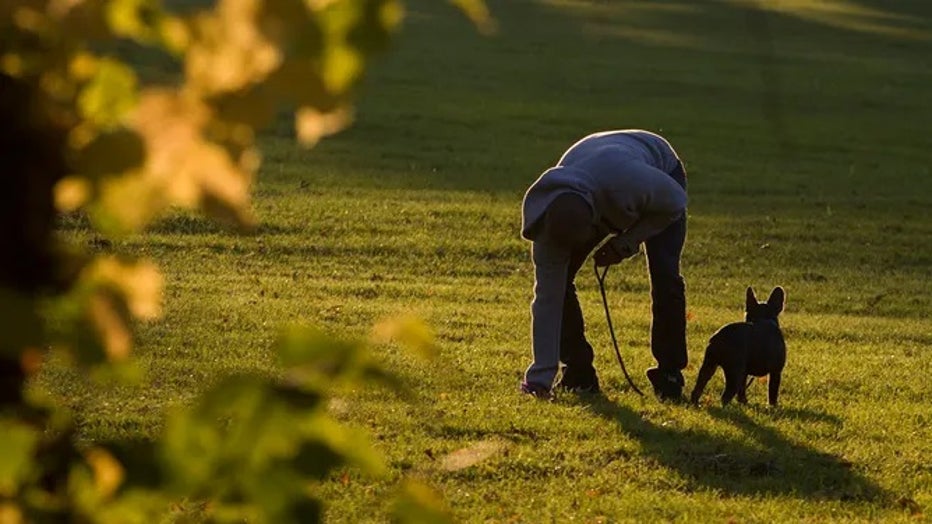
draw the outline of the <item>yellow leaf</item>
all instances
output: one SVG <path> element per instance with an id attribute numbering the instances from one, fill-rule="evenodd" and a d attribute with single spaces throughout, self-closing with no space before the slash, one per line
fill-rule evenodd
<path id="1" fill-rule="evenodd" d="M 229 220 L 241 226 L 249 226 L 253 220 L 249 207 L 249 194 L 254 172 L 258 165 L 257 157 L 251 147 L 242 148 L 243 155 L 233 160 L 227 150 L 205 138 L 205 129 L 212 115 L 210 108 L 197 98 L 163 89 L 150 89 L 143 92 L 131 123 L 146 145 L 147 156 L 140 175 L 123 180 L 107 181 L 103 197 L 109 210 L 128 221 L 136 221 L 130 226 L 139 227 L 166 206 L 175 204 L 193 208 L 201 207 L 217 218 Z"/>
<path id="2" fill-rule="evenodd" d="M 119 312 L 114 298 L 111 294 L 100 291 L 93 294 L 89 299 L 87 313 L 88 317 L 96 332 L 109 359 L 117 361 L 124 360 L 129 357 L 132 344 L 131 334 L 127 320 Z"/>
<path id="3" fill-rule="evenodd" d="M 341 93 L 347 91 L 360 77 L 364 69 L 364 61 L 358 50 L 342 43 L 331 43 L 325 50 L 323 60 L 322 78 L 329 92 Z"/>
<path id="4" fill-rule="evenodd" d="M 195 19 L 191 38 L 186 55 L 185 69 L 187 77 L 197 90 L 209 95 L 236 91 L 263 80 L 281 64 L 282 58 L 280 50 L 264 36 L 259 26 L 259 17 L 263 3 L 259 0 L 220 0 L 216 8 L 208 14 L 202 14 Z"/>
<path id="5" fill-rule="evenodd" d="M 92 278 L 107 286 L 118 290 L 126 304 L 127 309 L 137 318 L 144 320 L 151 320 L 159 317 L 161 313 L 161 303 L 163 283 L 162 275 L 154 263 L 147 261 L 132 263 L 123 262 L 111 257 L 102 257 L 95 260 L 93 269 Z"/>
<path id="6" fill-rule="evenodd" d="M 69 63 L 69 72 L 72 77 L 78 80 L 85 81 L 93 77 L 97 70 L 99 62 L 96 56 L 86 52 L 77 52 L 71 59 Z"/>
<path id="7" fill-rule="evenodd" d="M 491 34 L 497 31 L 497 25 L 489 12 L 488 8 L 483 0 L 448 0 L 454 5 L 464 12 L 476 26 L 480 31 L 486 34 Z"/>
<path id="8" fill-rule="evenodd" d="M 20 524 L 24 522 L 22 514 L 18 506 L 10 502 L 0 503 L 0 523 L 7 524 Z"/>
<path id="9" fill-rule="evenodd" d="M 374 342 L 383 343 L 396 342 L 428 358 L 435 356 L 437 350 L 434 340 L 434 335 L 428 326 L 420 319 L 412 315 L 405 315 L 391 318 L 378 322 L 373 328 L 371 337 Z"/>
<path id="10" fill-rule="evenodd" d="M 54 196 L 56 208 L 62 212 L 68 213 L 76 210 L 85 204 L 89 199 L 91 192 L 91 186 L 87 179 L 76 176 L 69 176 L 59 181 L 54 188 Z"/>
<path id="11" fill-rule="evenodd" d="M 124 470 L 122 465 L 108 452 L 101 448 L 93 448 L 86 453 L 86 459 L 93 472 L 94 478 L 94 483 L 99 495 L 103 497 L 109 497 L 115 492 L 122 482 L 124 477 Z"/>
<path id="12" fill-rule="evenodd" d="M 164 16 L 158 28 L 159 34 L 163 43 L 169 51 L 179 54 L 186 50 L 192 39 L 187 27 L 181 19 L 170 16 Z"/>
<path id="13" fill-rule="evenodd" d="M 324 113 L 312 107 L 302 107 L 296 113 L 295 119 L 296 133 L 299 141 L 306 147 L 312 147 L 322 138 L 335 133 L 349 126 L 353 118 L 351 108 L 341 107 L 333 111 Z"/>

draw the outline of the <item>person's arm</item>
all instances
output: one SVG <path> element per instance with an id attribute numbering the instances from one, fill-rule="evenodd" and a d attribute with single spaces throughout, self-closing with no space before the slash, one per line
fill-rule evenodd
<path id="1" fill-rule="evenodd" d="M 645 187 L 641 188 L 644 196 L 640 209 L 640 217 L 634 224 L 622 233 L 617 235 L 612 240 L 620 252 L 637 251 L 637 247 L 643 242 L 659 233 L 672 223 L 679 219 L 686 211 L 688 199 L 686 192 L 673 178 L 655 169 L 656 173 L 649 177 L 642 177 L 641 182 Z"/>
<path id="2" fill-rule="evenodd" d="M 652 167 L 644 165 L 637 168 L 629 167 L 630 180 L 634 183 L 623 192 L 626 199 L 634 194 L 638 195 L 639 218 L 626 230 L 613 236 L 596 252 L 595 257 L 597 265 L 603 266 L 617 263 L 636 254 L 641 243 L 659 233 L 682 216 L 686 212 L 687 198 L 686 192 L 672 177 Z"/>
<path id="3" fill-rule="evenodd" d="M 550 389 L 558 371 L 560 352 L 561 329 L 568 268 L 570 256 L 568 251 L 546 242 L 535 241 L 532 248 L 535 271 L 535 280 L 534 297 L 532 304 L 532 343 L 534 362 L 526 373 L 525 381 Z"/>

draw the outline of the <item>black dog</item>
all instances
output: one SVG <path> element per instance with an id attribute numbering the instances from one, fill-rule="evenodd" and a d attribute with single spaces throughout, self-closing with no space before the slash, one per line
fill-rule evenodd
<path id="1" fill-rule="evenodd" d="M 784 306 L 785 292 L 781 287 L 775 287 L 766 303 L 758 303 L 752 288 L 748 286 L 746 294 L 746 321 L 724 325 L 710 339 L 691 399 L 694 404 L 698 403 L 704 388 L 719 366 L 723 368 L 725 375 L 725 389 L 721 399 L 723 405 L 727 405 L 737 393 L 739 403 L 747 403 L 746 391 L 748 375 L 759 377 L 769 375 L 769 403 L 774 407 L 777 403 L 782 371 L 786 360 L 786 346 L 777 318 Z"/>

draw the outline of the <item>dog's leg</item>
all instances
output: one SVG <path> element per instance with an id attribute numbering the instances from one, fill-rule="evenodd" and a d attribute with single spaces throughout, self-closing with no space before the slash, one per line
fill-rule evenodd
<path id="1" fill-rule="evenodd" d="M 776 406 L 778 401 L 778 397 L 781 380 L 781 372 L 772 372 L 769 377 L 769 404 L 772 406 Z"/>
<path id="2" fill-rule="evenodd" d="M 725 389 L 721 398 L 723 406 L 726 406 L 735 396 L 738 392 L 741 385 L 741 381 L 744 375 L 742 370 L 734 366 L 725 367 Z"/>
<path id="3" fill-rule="evenodd" d="M 708 382 L 715 373 L 717 366 L 710 358 L 705 358 L 698 374 L 694 388 L 691 394 L 691 402 L 694 404 L 698 404 L 704 389 Z"/>
<path id="4" fill-rule="evenodd" d="M 737 401 L 743 404 L 747 404 L 748 400 L 747 401 L 746 391 L 748 383 L 748 375 L 745 373 L 740 373 L 740 381 L 738 382 Z"/>

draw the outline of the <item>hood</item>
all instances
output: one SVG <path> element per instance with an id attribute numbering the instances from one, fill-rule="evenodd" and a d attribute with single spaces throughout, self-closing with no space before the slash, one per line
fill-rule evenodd
<path id="1" fill-rule="evenodd" d="M 564 193 L 574 193 L 582 197 L 594 211 L 594 207 L 591 190 L 588 186 L 585 172 L 570 167 L 558 166 L 549 169 L 542 174 L 527 191 L 524 197 L 522 209 L 522 237 L 528 240 L 533 240 L 537 237 L 545 212 L 556 197 Z"/>

